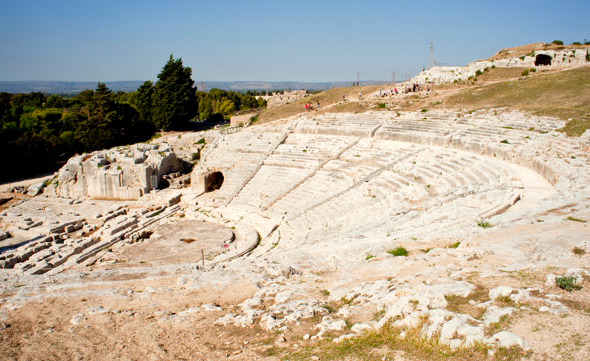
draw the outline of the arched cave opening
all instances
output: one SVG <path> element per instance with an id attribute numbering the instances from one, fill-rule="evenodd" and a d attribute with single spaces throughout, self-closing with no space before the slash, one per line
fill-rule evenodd
<path id="1" fill-rule="evenodd" d="M 548 55 L 542 54 L 540 54 L 536 56 L 535 61 L 535 66 L 548 65 L 550 66 L 552 61 L 552 57 Z"/>
<path id="2" fill-rule="evenodd" d="M 212 173 L 205 176 L 205 192 L 211 192 L 221 188 L 222 185 L 224 181 L 224 177 L 222 173 L 218 171 Z"/>

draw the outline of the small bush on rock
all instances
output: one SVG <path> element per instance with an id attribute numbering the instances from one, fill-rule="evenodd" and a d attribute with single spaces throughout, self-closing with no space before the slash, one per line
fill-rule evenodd
<path id="1" fill-rule="evenodd" d="M 558 276 L 554 278 L 557 285 L 557 286 L 569 292 L 571 292 L 574 290 L 581 290 L 583 286 L 576 284 L 576 279 L 574 276 L 568 277 L 560 277 Z"/>
<path id="2" fill-rule="evenodd" d="M 394 256 L 406 256 L 408 255 L 408 251 L 403 247 L 400 246 L 392 250 L 388 250 L 390 251 L 386 252 Z"/>
<path id="3" fill-rule="evenodd" d="M 584 249 L 580 247 L 575 246 L 574 248 L 573 246 L 572 252 L 576 255 L 584 255 L 586 253 Z"/>
<path id="4" fill-rule="evenodd" d="M 482 219 L 478 221 L 477 225 L 482 228 L 489 228 L 493 226 L 486 220 Z"/>

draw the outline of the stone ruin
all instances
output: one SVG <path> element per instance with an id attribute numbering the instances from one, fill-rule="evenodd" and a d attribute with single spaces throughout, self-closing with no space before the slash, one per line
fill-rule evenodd
<path id="1" fill-rule="evenodd" d="M 85 197 L 103 199 L 136 200 L 153 190 L 160 187 L 164 175 L 183 171 L 183 163 L 176 155 L 170 146 L 166 144 L 157 145 L 143 144 L 122 147 L 85 154 L 72 157 L 46 188 L 44 194 L 49 195 L 55 195 L 68 198 L 81 198 Z"/>
<path id="2" fill-rule="evenodd" d="M 272 94 L 274 95 L 268 96 L 258 96 L 267 101 L 267 108 L 271 108 L 281 106 L 305 97 L 307 96 L 307 90 L 292 90 L 290 91 L 284 91 L 283 94 L 276 92 Z"/>
<path id="3" fill-rule="evenodd" d="M 542 270 L 546 267 L 568 268 L 567 274 L 582 279 L 590 274 L 585 268 L 572 266 L 567 255 L 572 246 L 588 249 L 581 232 L 564 235 L 538 232 L 528 238 L 515 233 L 492 243 L 478 223 L 488 221 L 501 229 L 542 224 L 559 229 L 565 214 L 585 215 L 590 205 L 589 137 L 569 138 L 557 131 L 565 122 L 552 118 L 536 117 L 500 109 L 458 114 L 454 111 L 408 112 L 369 112 L 362 114 L 305 114 L 273 123 L 212 135 L 193 170 L 189 188 L 156 190 L 161 175 L 180 170 L 181 164 L 168 145 L 134 145 L 72 158 L 43 194 L 0 213 L 0 222 L 10 234 L 14 244 L 0 254 L 0 267 L 6 280 L 40 274 L 51 275 L 109 259 L 105 249 L 117 246 L 125 248 L 180 219 L 201 219 L 228 227 L 237 235 L 229 250 L 202 261 L 196 274 L 194 262 L 174 265 L 179 285 L 197 289 L 217 282 L 234 282 L 239 275 L 255 284 L 255 294 L 217 319 L 216 324 L 246 326 L 258 323 L 263 329 L 277 331 L 318 315 L 322 317 L 312 338 L 321 338 L 330 330 L 346 332 L 336 342 L 376 329 L 389 322 L 398 327 L 420 327 L 421 335 L 455 349 L 480 343 L 529 349 L 526 339 L 506 330 L 487 335 L 489 325 L 508 315 L 524 311 L 516 307 L 494 305 L 496 298 L 536 304 L 525 312 L 544 312 L 561 316 L 571 311 L 549 293 L 556 283 L 550 274 L 544 289 L 496 285 L 473 305 L 483 310 L 478 320 L 464 313 L 447 309 L 449 297 L 468 297 L 476 289 L 471 273 L 490 278 L 504 271 Z M 330 313 L 315 288 L 319 279 L 328 292 L 327 301 L 351 300 L 341 311 Z M 357 322 L 348 330 L 345 323 L 352 315 L 373 313 L 376 308 L 382 311 L 380 319 Z M 409 257 L 388 257 L 388 250 L 400 244 L 412 249 Z M 146 267 L 127 267 L 125 272 L 158 276 Z M 84 197 L 139 200 L 114 203 L 103 200 L 78 200 Z"/>
<path id="4" fill-rule="evenodd" d="M 477 61 L 464 66 L 435 66 L 422 72 L 407 82 L 423 84 L 427 82 L 438 84 L 452 83 L 456 81 L 464 81 L 475 75 L 478 70 L 483 72 L 485 68 L 497 67 L 501 68 L 510 67 L 524 67 L 528 68 L 539 67 L 550 68 L 577 67 L 589 64 L 587 57 L 590 48 L 554 50 L 536 50 L 529 54 L 518 57 L 509 57 L 504 59 Z"/>

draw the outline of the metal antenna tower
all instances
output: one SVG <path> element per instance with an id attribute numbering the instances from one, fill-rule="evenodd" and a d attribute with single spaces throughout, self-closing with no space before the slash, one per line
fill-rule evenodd
<path id="1" fill-rule="evenodd" d="M 201 82 L 201 91 L 204 92 L 205 92 L 204 82 L 202 80 Z"/>
<path id="2" fill-rule="evenodd" d="M 357 78 L 356 85 L 359 86 L 360 86 L 359 77 L 359 72 L 357 69 Z"/>
<path id="3" fill-rule="evenodd" d="M 430 69 L 434 66 L 433 49 L 433 43 L 431 40 L 430 47 L 429 60 L 428 65 L 428 69 Z"/>
<path id="4" fill-rule="evenodd" d="M 395 70 L 393 70 L 392 79 L 392 84 L 395 85 Z"/>

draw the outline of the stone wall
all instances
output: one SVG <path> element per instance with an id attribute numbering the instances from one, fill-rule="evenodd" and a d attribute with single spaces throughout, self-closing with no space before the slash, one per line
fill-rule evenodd
<path id="1" fill-rule="evenodd" d="M 158 145 L 137 144 L 132 146 L 115 148 L 72 157 L 60 170 L 57 176 L 45 190 L 45 194 L 54 195 L 71 198 L 88 197 L 106 199 L 137 199 L 153 189 L 158 188 L 162 175 L 182 170 L 182 161 L 178 159 L 170 147 L 165 144 Z"/>
<path id="2" fill-rule="evenodd" d="M 286 91 L 282 94 L 274 92 L 272 96 L 259 96 L 267 101 L 267 108 L 271 108 L 280 106 L 297 100 L 303 98 L 307 96 L 307 90 L 294 90 L 290 91 Z"/>
<path id="3" fill-rule="evenodd" d="M 590 52 L 590 48 L 582 49 L 544 50 L 536 50 L 529 54 L 523 56 L 489 61 L 489 60 L 474 62 L 462 67 L 458 66 L 436 66 L 422 72 L 409 81 L 411 83 L 424 83 L 429 82 L 437 84 L 449 83 L 466 80 L 470 77 L 475 75 L 478 70 L 483 72 L 485 68 L 498 67 L 517 67 L 534 68 L 577 67 L 590 64 L 586 58 L 587 52 Z M 538 55 L 546 55 L 551 57 L 551 65 L 535 65 L 536 60 Z"/>

